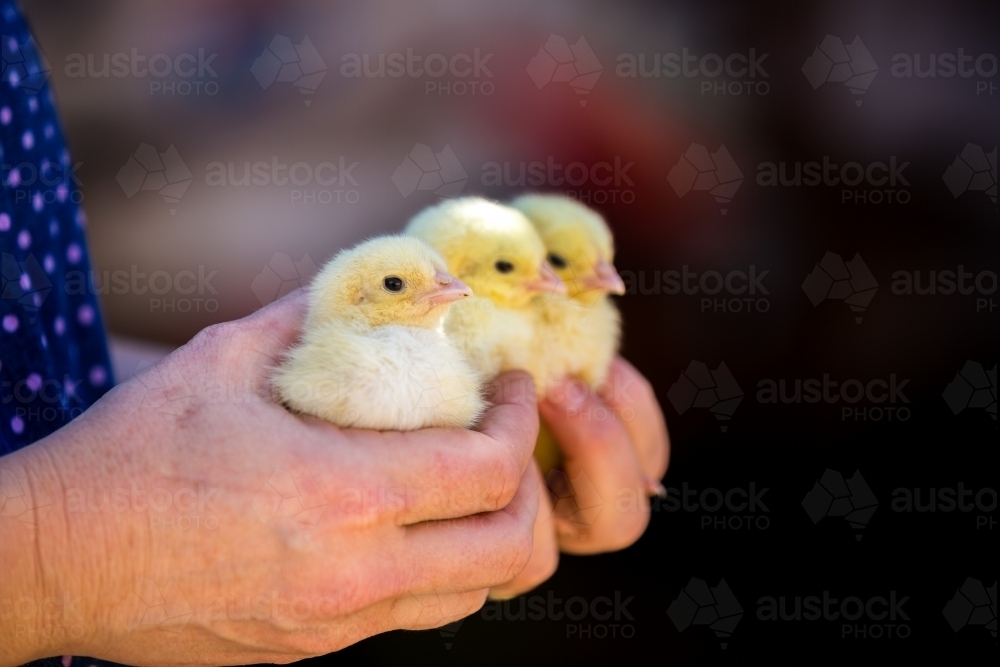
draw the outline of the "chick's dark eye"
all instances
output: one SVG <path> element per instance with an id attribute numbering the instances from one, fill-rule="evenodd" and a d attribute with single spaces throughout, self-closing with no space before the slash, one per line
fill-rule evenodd
<path id="1" fill-rule="evenodd" d="M 509 273 L 514 270 L 514 265 L 510 262 L 505 260 L 498 260 L 495 264 L 496 270 L 501 273 Z"/>
<path id="2" fill-rule="evenodd" d="M 398 292 L 402 291 L 404 287 L 404 283 L 401 278 L 394 276 L 391 276 L 384 278 L 383 283 L 385 289 L 391 292 Z"/>
<path id="3" fill-rule="evenodd" d="M 548 260 L 551 265 L 558 269 L 566 268 L 567 264 L 566 260 L 560 255 L 556 253 L 549 253 L 547 257 Z"/>

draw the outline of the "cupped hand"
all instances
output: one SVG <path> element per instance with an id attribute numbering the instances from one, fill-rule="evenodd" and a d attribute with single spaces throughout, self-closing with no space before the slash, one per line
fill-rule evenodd
<path id="1" fill-rule="evenodd" d="M 594 395 L 582 382 L 569 379 L 552 389 L 539 405 L 540 414 L 559 444 L 564 459 L 559 469 L 551 471 L 541 492 L 540 507 L 535 527 L 534 550 L 524 571 L 511 581 L 491 589 L 490 596 L 500 599 L 510 598 L 532 588 L 556 571 L 559 551 L 572 554 L 595 554 L 623 549 L 637 541 L 646 530 L 650 514 L 649 496 L 664 493 L 660 482 L 668 467 L 670 446 L 664 417 L 650 383 L 630 364 L 619 356 L 612 363 L 608 379 Z M 535 474 L 535 483 L 542 487 L 542 480 Z"/>
<path id="2" fill-rule="evenodd" d="M 242 320 L 210 327 L 165 359 L 115 388 L 82 416 L 48 438 L 0 460 L 1 467 L 32 489 L 35 530 L 0 548 L 10 578 L 3 585 L 33 600 L 39 610 L 71 605 L 71 614 L 28 613 L 21 638 L 0 651 L 0 664 L 16 664 L 47 655 L 78 654 L 130 664 L 233 664 L 285 662 L 333 651 L 372 635 L 397 628 L 432 628 L 474 613 L 484 602 L 489 589 L 517 578 L 530 560 L 540 488 L 531 454 L 539 426 L 533 386 L 525 373 L 509 373 L 492 386 L 493 405 L 477 430 L 435 429 L 404 433 L 341 430 L 320 420 L 297 417 L 272 401 L 267 374 L 296 337 L 307 305 L 298 292 Z"/>

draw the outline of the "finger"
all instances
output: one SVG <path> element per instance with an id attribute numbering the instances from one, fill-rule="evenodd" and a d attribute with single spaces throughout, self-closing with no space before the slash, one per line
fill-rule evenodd
<path id="1" fill-rule="evenodd" d="M 607 381 L 599 390 L 599 395 L 615 413 L 623 424 L 638 455 L 639 461 L 652 486 L 658 485 L 665 474 L 669 463 L 670 449 L 669 437 L 663 413 L 650 384 L 629 362 L 619 356 L 612 362 Z"/>
<path id="2" fill-rule="evenodd" d="M 531 459 L 539 427 L 535 387 L 531 376 L 522 371 L 512 371 L 500 375 L 486 387 L 486 397 L 492 406 L 483 417 L 477 431 L 510 450 L 518 462 L 519 470 L 523 472 Z"/>
<path id="3" fill-rule="evenodd" d="M 641 536 L 649 520 L 649 505 L 646 493 L 647 481 L 626 429 L 608 407 L 578 383 L 567 380 L 539 405 L 540 414 L 552 431 L 564 454 L 564 472 L 555 470 L 546 481 L 554 497 L 554 518 L 561 548 L 570 553 L 598 553 L 626 548 Z M 619 502 L 623 496 L 634 501 L 630 503 Z"/>
<path id="4" fill-rule="evenodd" d="M 255 350 L 262 354 L 274 357 L 287 348 L 297 340 L 308 310 L 308 291 L 304 288 L 300 288 L 234 323 L 250 331 L 258 340 Z"/>
<path id="5" fill-rule="evenodd" d="M 403 538 L 386 554 L 400 571 L 418 573 L 418 577 L 434 582 L 436 591 L 448 593 L 489 588 L 510 581 L 523 571 L 531 557 L 534 523 L 537 515 L 540 487 L 532 477 L 534 470 L 526 470 L 514 498 L 502 510 L 456 519 L 420 523 L 402 529 Z M 420 582 L 412 578 L 407 584 L 407 588 Z"/>
<path id="6" fill-rule="evenodd" d="M 308 309 L 306 290 L 300 288 L 273 303 L 242 319 L 213 325 L 203 330 L 187 344 L 173 354 L 193 355 L 198 359 L 196 367 L 213 370 L 212 380 L 227 388 L 243 392 L 248 389 L 262 395 L 271 370 L 280 362 L 282 354 L 297 339 Z"/>
<path id="7" fill-rule="evenodd" d="M 460 429 L 430 429 L 401 433 L 354 432 L 346 445 L 366 462 L 358 472 L 359 480 L 369 479 L 379 493 L 366 492 L 368 496 L 394 500 L 388 508 L 398 525 L 408 525 L 423 521 L 457 518 L 485 512 L 494 512 L 506 506 L 514 497 L 531 456 L 538 429 L 538 420 L 534 389 L 530 377 L 520 371 L 502 375 L 490 386 L 494 404 L 483 417 L 479 432 Z"/>
<path id="8" fill-rule="evenodd" d="M 511 581 L 492 588 L 489 592 L 489 598 L 501 600 L 510 599 L 535 588 L 553 575 L 558 567 L 559 554 L 551 503 L 544 489 L 544 482 L 537 467 L 533 463 L 534 474 L 532 483 L 537 484 L 540 491 L 539 498 L 539 507 L 534 526 L 532 554 L 524 570 Z"/>

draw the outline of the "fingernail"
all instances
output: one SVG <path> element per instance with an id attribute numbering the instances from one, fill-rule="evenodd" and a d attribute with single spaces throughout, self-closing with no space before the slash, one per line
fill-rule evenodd
<path id="1" fill-rule="evenodd" d="M 557 385 L 551 393 L 550 400 L 558 405 L 567 412 L 572 412 L 580 409 L 586 401 L 590 391 L 586 384 L 582 382 L 574 380 L 565 380 Z"/>
<path id="2" fill-rule="evenodd" d="M 663 484 L 658 481 L 651 480 L 647 480 L 646 485 L 646 492 L 651 497 L 665 498 L 667 494 L 666 489 Z"/>

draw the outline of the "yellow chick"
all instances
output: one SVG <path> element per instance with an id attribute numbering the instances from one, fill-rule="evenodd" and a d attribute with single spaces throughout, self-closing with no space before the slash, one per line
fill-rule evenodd
<path id="1" fill-rule="evenodd" d="M 443 321 L 452 303 L 471 296 L 470 287 L 448 274 L 443 257 L 419 240 L 403 236 L 385 236 L 372 239 L 341 252 L 325 265 L 309 288 L 309 310 L 300 343 L 292 348 L 273 376 L 273 384 L 282 402 L 296 411 L 318 417 L 342 427 L 405 431 L 431 427 L 472 427 L 486 407 L 482 394 L 482 377 L 443 332 Z"/>
<path id="2" fill-rule="evenodd" d="M 608 294 L 625 294 L 625 284 L 613 266 L 614 252 L 613 236 L 603 218 L 596 212 L 575 200 L 559 195 L 530 194 L 517 198 L 510 205 L 520 211 L 532 222 L 546 246 L 548 262 L 567 286 L 569 299 L 554 297 L 538 301 L 543 323 L 541 327 L 550 346 L 553 362 L 563 373 L 578 376 L 594 389 L 605 380 L 611 362 L 619 347 L 621 326 L 619 314 Z"/>
<path id="3" fill-rule="evenodd" d="M 614 252 L 613 236 L 602 216 L 579 202 L 561 195 L 529 194 L 515 199 L 511 204 L 531 221 L 545 243 L 548 262 L 568 287 L 568 298 L 553 297 L 539 301 L 538 310 L 550 373 L 560 376 L 577 376 L 595 390 L 606 379 L 610 364 L 619 348 L 621 331 L 620 315 L 608 295 L 625 293 L 625 284 L 613 266 Z M 544 473 L 559 462 L 559 450 L 551 433 L 543 425 L 534 454 Z"/>
<path id="4" fill-rule="evenodd" d="M 537 305 L 540 295 L 566 294 L 566 287 L 545 260 L 546 248 L 531 223 L 519 212 L 509 207 L 477 197 L 469 197 L 443 202 L 418 214 L 408 224 L 405 232 L 426 242 L 440 252 L 447 262 L 449 271 L 472 288 L 474 296 L 454 305 L 445 323 L 446 333 L 468 357 L 476 369 L 488 377 L 513 369 L 523 369 L 533 376 L 539 395 L 545 392 L 549 370 L 544 348 L 537 335 Z"/>

